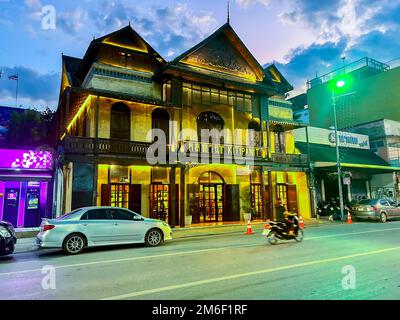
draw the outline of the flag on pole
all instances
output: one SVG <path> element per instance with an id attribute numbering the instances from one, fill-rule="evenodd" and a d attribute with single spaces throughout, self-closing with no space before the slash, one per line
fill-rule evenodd
<path id="1" fill-rule="evenodd" d="M 13 76 L 9 76 L 8 79 L 11 80 L 16 80 L 14 81 L 18 80 L 18 75 L 11 75 Z"/>

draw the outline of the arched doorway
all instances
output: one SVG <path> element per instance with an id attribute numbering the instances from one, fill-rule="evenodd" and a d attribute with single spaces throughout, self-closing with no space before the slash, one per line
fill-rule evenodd
<path id="1" fill-rule="evenodd" d="M 218 174 L 214 172 L 209 171 L 202 174 L 199 178 L 200 193 L 199 194 L 200 198 L 199 200 L 200 222 L 219 222 L 223 221 L 224 207 L 224 187 L 225 183 L 222 177 Z"/>
<path id="2" fill-rule="evenodd" d="M 130 141 L 130 110 L 128 106 L 123 103 L 117 103 L 112 106 L 111 111 L 110 137 L 111 140 L 119 140 Z"/>
<path id="3" fill-rule="evenodd" d="M 164 131 L 166 138 L 167 145 L 169 142 L 169 114 L 166 110 L 161 108 L 156 108 L 152 113 L 152 129 L 160 129 Z M 153 139 L 154 141 L 154 136 Z"/>
<path id="4" fill-rule="evenodd" d="M 225 125 L 224 121 L 220 115 L 214 112 L 208 111 L 200 114 L 197 118 L 197 128 L 199 141 L 202 141 L 202 137 L 201 132 L 203 129 L 208 130 L 217 129 L 215 130 L 221 131 L 223 130 Z M 219 142 L 219 143 L 223 144 L 224 142 L 223 136 Z M 212 139 L 210 137 L 210 144 Z"/>

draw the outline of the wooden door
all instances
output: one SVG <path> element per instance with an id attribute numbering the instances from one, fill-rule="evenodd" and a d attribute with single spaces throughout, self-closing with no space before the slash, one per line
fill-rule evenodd
<path id="1" fill-rule="evenodd" d="M 224 210 L 223 221 L 240 221 L 240 196 L 239 185 L 225 185 L 224 192 Z"/>
<path id="2" fill-rule="evenodd" d="M 130 185 L 129 192 L 129 209 L 139 214 L 141 214 L 141 185 L 139 184 L 132 184 L 134 185 Z"/>
<path id="3" fill-rule="evenodd" d="M 295 185 L 288 185 L 287 188 L 287 195 L 288 211 L 298 213 L 297 191 L 297 190 Z"/>
<path id="4" fill-rule="evenodd" d="M 102 184 L 101 187 L 101 206 L 110 206 L 111 202 L 111 186 L 108 184 Z"/>
<path id="5" fill-rule="evenodd" d="M 189 212 L 192 216 L 192 223 L 199 223 L 200 221 L 200 205 L 199 207 L 200 200 L 199 196 L 200 190 L 200 185 L 196 184 L 189 184 L 188 186 L 187 184 L 188 192 L 188 196 Z"/>
<path id="6" fill-rule="evenodd" d="M 269 185 L 266 185 L 265 188 L 265 194 L 264 198 L 266 211 L 265 217 L 272 220 L 273 218 L 273 210 L 271 205 L 270 196 L 270 189 Z"/>

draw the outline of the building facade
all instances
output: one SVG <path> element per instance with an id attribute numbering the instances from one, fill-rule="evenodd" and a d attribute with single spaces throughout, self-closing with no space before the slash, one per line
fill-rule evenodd
<path id="1" fill-rule="evenodd" d="M 370 143 L 368 135 L 358 134 L 350 132 L 338 131 L 339 149 L 339 163 L 343 174 L 342 181 L 342 189 L 345 202 L 356 202 L 363 198 L 388 197 L 396 200 L 398 194 L 396 191 L 397 182 L 394 178 L 396 173 L 400 168 L 396 166 L 391 165 L 376 154 L 370 147 Z M 334 130 L 312 127 L 308 127 L 305 129 L 296 129 L 295 133 L 296 147 L 302 152 L 308 152 L 310 157 L 311 165 L 315 183 L 315 202 L 327 201 L 333 198 L 338 198 L 339 192 L 337 173 L 336 143 Z"/>
<path id="2" fill-rule="evenodd" d="M 281 198 L 288 207 L 298 211 L 305 217 L 310 217 L 309 185 L 307 176 L 308 158 L 296 151 L 292 129 L 303 126 L 294 120 L 291 104 L 284 100 L 284 94 L 293 89 L 274 65 L 264 69 L 251 54 L 229 24 L 225 24 L 208 38 L 170 62 L 166 62 L 146 41 L 129 26 L 98 39 L 92 41 L 83 59 L 63 56 L 62 79 L 59 104 L 56 116 L 56 137 L 61 157 L 61 168 L 57 173 L 61 191 L 57 196 L 61 204 L 56 213 L 61 214 L 82 206 L 107 205 L 129 208 L 145 216 L 165 220 L 173 226 L 184 226 L 186 217 L 192 217 L 192 223 L 238 221 L 249 208 L 254 208 L 254 219 L 274 218 L 276 199 Z M 219 133 L 216 141 L 214 137 L 203 138 L 203 131 Z"/>

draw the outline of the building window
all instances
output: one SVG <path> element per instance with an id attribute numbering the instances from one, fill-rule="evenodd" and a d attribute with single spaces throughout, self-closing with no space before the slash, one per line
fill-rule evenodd
<path id="1" fill-rule="evenodd" d="M 114 207 L 127 208 L 128 208 L 129 204 L 129 185 L 127 184 L 113 184 L 112 182 L 111 186 L 110 201 L 110 206 Z"/>
<path id="2" fill-rule="evenodd" d="M 130 110 L 128 106 L 122 103 L 117 103 L 112 106 L 111 111 L 110 139 L 115 140 L 125 140 L 130 141 Z"/>
<path id="3" fill-rule="evenodd" d="M 219 132 L 223 130 L 225 125 L 224 121 L 220 115 L 214 112 L 202 112 L 197 118 L 197 124 L 198 136 L 200 140 L 201 141 L 202 141 L 201 136 L 202 138 L 202 130 L 210 130 L 215 129 L 219 131 Z M 222 144 L 224 143 L 224 139 L 225 138 L 221 137 L 221 141 L 218 142 Z M 212 142 L 211 136 L 208 142 Z"/>
<path id="4" fill-rule="evenodd" d="M 227 105 L 233 107 L 238 111 L 247 112 L 252 112 L 252 95 L 246 94 L 236 92 L 221 90 L 217 88 L 211 88 L 203 86 L 193 84 L 189 83 L 183 83 L 183 106 L 204 105 Z"/>
<path id="5" fill-rule="evenodd" d="M 110 182 L 113 183 L 128 183 L 130 182 L 129 175 L 129 167 L 121 166 L 114 166 L 114 165 L 110 167 Z"/>
<path id="6" fill-rule="evenodd" d="M 285 184 L 277 184 L 276 186 L 276 190 L 277 200 L 280 199 L 280 201 L 281 199 L 283 206 L 284 204 L 286 211 L 288 207 L 287 194 L 287 185 Z"/>
<path id="7" fill-rule="evenodd" d="M 152 113 L 152 129 L 161 129 L 165 134 L 167 145 L 169 141 L 169 116 L 168 112 L 164 109 L 158 108 L 159 109 L 155 109 Z M 153 135 L 153 141 L 155 137 Z"/>
<path id="8" fill-rule="evenodd" d="M 262 188 L 261 181 L 261 171 L 255 167 L 254 167 L 250 174 L 251 202 L 252 207 L 254 210 L 254 217 L 257 218 L 261 218 L 263 206 Z"/>
<path id="9" fill-rule="evenodd" d="M 273 130 L 274 134 L 275 148 L 275 153 L 285 153 L 285 139 L 284 130 L 281 125 L 276 125 Z"/>
<path id="10" fill-rule="evenodd" d="M 163 101 L 170 102 L 172 102 L 171 89 L 171 80 L 167 80 L 163 85 Z"/>
<path id="11" fill-rule="evenodd" d="M 164 221 L 168 221 L 169 211 L 169 185 L 159 184 L 150 184 L 150 202 L 151 218 L 159 219 Z"/>

